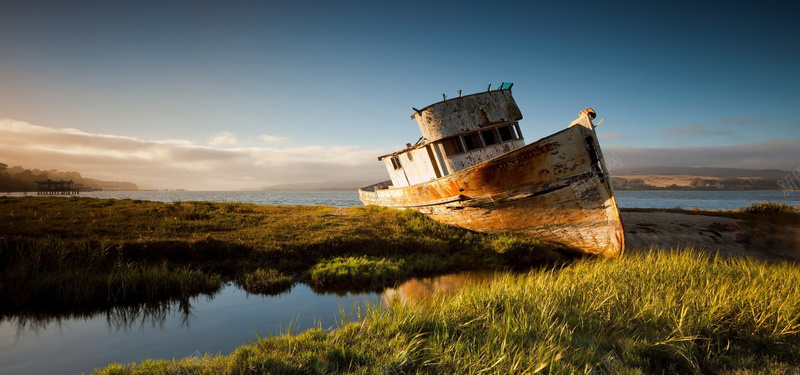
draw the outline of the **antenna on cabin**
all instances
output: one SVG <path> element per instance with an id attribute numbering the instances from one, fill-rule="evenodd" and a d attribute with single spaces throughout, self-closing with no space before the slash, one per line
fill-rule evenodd
<path id="1" fill-rule="evenodd" d="M 491 91 L 492 87 L 492 84 L 490 83 L 487 89 L 487 91 Z"/>

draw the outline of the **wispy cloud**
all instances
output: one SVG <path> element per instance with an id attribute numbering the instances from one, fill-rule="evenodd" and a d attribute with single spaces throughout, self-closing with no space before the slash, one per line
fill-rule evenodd
<path id="1" fill-rule="evenodd" d="M 210 146 L 229 145 L 234 145 L 238 144 L 238 140 L 233 134 L 228 131 L 224 131 L 211 139 L 208 143 Z"/>
<path id="2" fill-rule="evenodd" d="M 323 181 L 367 181 L 383 179 L 386 173 L 382 164 L 376 161 L 375 156 L 383 154 L 386 150 L 367 150 L 350 146 L 312 146 L 285 148 L 273 147 L 216 147 L 212 145 L 198 145 L 186 140 L 143 140 L 138 138 L 89 133 L 76 129 L 55 129 L 8 119 L 0 119 L 0 162 L 31 168 L 78 171 L 86 176 L 99 179 L 131 181 L 143 187 L 221 190 L 249 188 L 284 183 Z M 215 145 L 232 145 L 233 134 L 224 131 L 216 139 Z"/>
<path id="3" fill-rule="evenodd" d="M 733 135 L 733 131 L 729 129 L 721 128 L 715 125 L 703 124 L 690 124 L 686 125 L 657 130 L 654 132 L 670 136 L 676 136 L 680 137 L 691 136 L 726 136 Z"/>
<path id="4" fill-rule="evenodd" d="M 746 116 L 737 116 L 719 120 L 715 122 L 716 124 L 723 125 L 741 126 L 754 125 L 769 123 L 773 122 L 773 120 L 768 118 L 758 118 Z"/>
<path id="5" fill-rule="evenodd" d="M 284 137 L 272 135 L 265 134 L 260 136 L 261 139 L 269 143 L 283 143 L 288 141 L 289 139 L 288 137 Z"/>
<path id="6" fill-rule="evenodd" d="M 721 119 L 707 123 L 696 123 L 677 126 L 651 131 L 655 133 L 675 137 L 723 137 L 732 140 L 740 140 L 743 138 L 737 132 L 749 127 L 773 128 L 780 124 L 776 123 L 775 119 L 767 118 L 759 118 L 747 116 L 738 116 Z"/>
<path id="7" fill-rule="evenodd" d="M 617 132 L 598 132 L 597 135 L 601 140 L 617 140 L 624 139 L 624 137 L 621 133 Z"/>
<path id="8" fill-rule="evenodd" d="M 800 166 L 800 159 L 797 155 L 800 148 L 800 141 L 780 138 L 768 141 L 727 146 L 701 147 L 642 147 L 612 146 L 603 148 L 604 154 L 614 153 L 619 161 L 617 169 L 623 169 L 662 166 L 719 167 L 762 169 L 777 169 L 792 170 Z"/>

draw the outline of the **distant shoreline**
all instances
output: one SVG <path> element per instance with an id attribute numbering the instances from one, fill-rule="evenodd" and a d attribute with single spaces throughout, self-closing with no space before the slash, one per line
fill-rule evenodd
<path id="1" fill-rule="evenodd" d="M 335 191 L 339 192 L 350 191 L 356 192 L 359 188 L 324 188 L 302 189 L 276 188 L 274 189 L 267 189 L 223 190 L 159 190 L 155 189 L 135 190 L 83 190 L 79 193 L 70 195 L 80 195 L 83 193 L 93 193 L 102 192 L 106 193 L 147 192 L 174 192 L 178 193 L 183 192 L 240 192 L 247 193 L 270 192 L 314 192 Z M 707 188 L 701 189 L 688 187 L 684 188 L 661 188 L 657 187 L 639 188 L 634 189 L 614 186 L 614 191 L 702 191 L 735 192 L 739 191 L 764 192 L 770 192 L 781 191 L 781 189 L 723 189 Z M 9 191 L 0 191 L 0 195 L 17 195 L 21 194 L 36 195 L 37 191 L 33 190 L 24 191 L 18 190 L 13 190 Z M 795 190 L 789 190 L 790 193 L 800 193 L 800 189 Z"/>
<path id="2" fill-rule="evenodd" d="M 626 188 L 614 187 L 614 191 L 712 191 L 726 191 L 737 192 L 748 191 L 757 192 L 761 191 L 764 192 L 768 192 L 781 191 L 781 189 L 718 189 L 708 188 L 704 189 L 692 188 L 660 188 L 656 187 L 643 189 L 632 189 Z M 792 190 L 789 192 L 800 192 L 800 190 Z"/>

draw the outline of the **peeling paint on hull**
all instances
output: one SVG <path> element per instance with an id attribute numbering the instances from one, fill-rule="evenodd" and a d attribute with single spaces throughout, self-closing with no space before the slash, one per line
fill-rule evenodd
<path id="1" fill-rule="evenodd" d="M 438 179 L 402 188 L 386 188 L 387 183 L 381 183 L 359 189 L 359 197 L 364 204 L 417 210 L 438 221 L 478 232 L 491 233 L 502 233 L 529 238 L 536 238 L 571 250 L 608 257 L 620 256 L 624 250 L 624 232 L 608 175 L 594 130 L 583 126 L 572 126 L 550 136 L 487 161 Z"/>

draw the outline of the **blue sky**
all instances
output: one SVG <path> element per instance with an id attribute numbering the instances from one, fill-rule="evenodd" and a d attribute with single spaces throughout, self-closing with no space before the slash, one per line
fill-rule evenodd
<path id="1" fill-rule="evenodd" d="M 605 121 L 598 129 L 604 151 L 617 153 L 623 167 L 674 165 L 795 169 L 800 161 L 800 3 L 786 1 L 600 2 L 527 2 L 500 4 L 485 2 L 343 2 L 314 1 L 202 2 L 0 1 L 0 119 L 0 163 L 47 169 L 76 170 L 91 177 L 132 181 L 152 188 L 238 189 L 290 182 L 385 179 L 385 172 L 375 158 L 420 137 L 410 107 L 420 108 L 463 90 L 465 94 L 485 90 L 489 83 L 514 82 L 513 93 L 523 114 L 522 129 L 528 142 L 565 128 L 581 109 L 592 106 Z"/>

